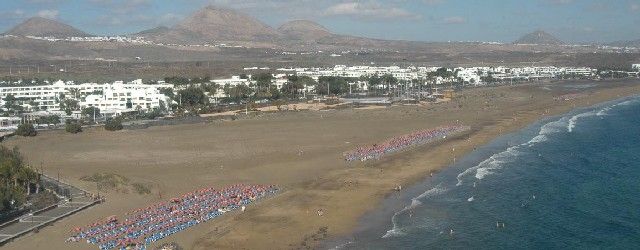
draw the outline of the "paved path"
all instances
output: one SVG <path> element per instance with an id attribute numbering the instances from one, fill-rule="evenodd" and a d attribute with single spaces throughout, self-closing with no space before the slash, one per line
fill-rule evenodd
<path id="1" fill-rule="evenodd" d="M 59 187 L 69 190 L 69 197 L 62 200 L 59 203 L 39 211 L 24 215 L 10 222 L 0 225 L 0 246 L 13 239 L 28 233 L 34 230 L 45 226 L 56 221 L 97 203 L 97 201 L 90 197 L 89 193 L 81 189 L 65 183 L 59 182 L 53 179 L 43 175 L 42 178 L 54 183 Z"/>

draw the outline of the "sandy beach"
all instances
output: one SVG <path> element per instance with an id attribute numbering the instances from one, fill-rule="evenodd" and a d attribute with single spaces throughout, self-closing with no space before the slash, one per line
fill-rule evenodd
<path id="1" fill-rule="evenodd" d="M 98 192 L 96 184 L 81 179 L 98 173 L 115 174 L 128 178 L 120 188 L 99 191 L 106 196 L 106 202 L 57 222 L 33 234 L 18 239 L 2 247 L 8 249 L 89 249 L 95 247 L 85 243 L 65 243 L 71 228 L 82 226 L 111 215 L 117 215 L 203 187 L 222 187 L 237 183 L 277 185 L 283 189 L 278 195 L 248 207 L 245 213 L 234 212 L 169 237 L 160 242 L 176 242 L 186 249 L 290 249 L 311 248 L 326 240 L 348 234 L 357 226 L 358 220 L 364 213 L 373 209 L 399 185 L 408 186 L 446 167 L 456 159 L 502 134 L 512 132 L 544 117 L 560 114 L 572 109 L 640 93 L 640 80 L 549 83 L 469 89 L 462 91 L 450 102 L 412 106 L 394 106 L 386 108 L 290 111 L 277 113 L 264 113 L 253 118 L 230 121 L 214 120 L 197 124 L 162 126 L 116 132 L 93 129 L 74 135 L 60 131 L 44 132 L 33 138 L 12 138 L 2 142 L 6 147 L 18 146 L 31 165 L 43 168 L 46 173 L 93 192 Z M 471 131 L 439 142 L 425 145 L 375 161 L 346 163 L 341 154 L 360 145 L 371 145 L 391 137 L 450 124 L 471 125 Z M 150 194 L 134 193 L 133 182 L 150 187 Z M 553 100 L 564 94 L 582 94 L 577 98 L 567 101 Z M 322 216 L 316 215 L 319 208 L 324 212 Z"/>

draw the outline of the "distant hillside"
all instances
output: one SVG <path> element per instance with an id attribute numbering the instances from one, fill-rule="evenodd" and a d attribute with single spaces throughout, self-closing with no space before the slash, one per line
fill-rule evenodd
<path id="1" fill-rule="evenodd" d="M 160 42 L 166 42 L 175 43 L 179 42 L 186 43 L 196 43 L 220 41 L 244 41 L 269 42 L 278 40 L 281 37 L 278 31 L 259 21 L 247 15 L 231 10 L 209 6 L 199 11 L 198 11 L 174 27 L 166 30 L 155 30 L 155 32 L 147 32 L 146 38 Z"/>
<path id="2" fill-rule="evenodd" d="M 4 34 L 8 34 L 6 35 L 23 36 L 55 37 L 58 38 L 77 37 L 92 36 L 84 32 L 71 26 L 54 20 L 38 17 L 33 17 L 20 24 L 16 26 Z"/>
<path id="3" fill-rule="evenodd" d="M 214 55 L 220 51 L 215 48 L 202 49 L 192 48 L 175 48 L 163 46 L 143 45 L 125 43 L 103 42 L 51 42 L 21 37 L 5 37 L 0 39 L 0 61 L 7 60 L 96 60 L 96 58 L 111 59 L 122 61 L 136 61 L 136 57 L 142 58 L 146 61 L 161 61 L 166 62 L 177 61 L 204 60 L 209 59 Z"/>
<path id="4" fill-rule="evenodd" d="M 141 31 L 137 33 L 131 34 L 134 36 L 149 36 L 149 35 L 153 36 L 167 33 L 167 32 L 171 29 L 165 26 L 160 26 L 158 27 L 146 30 Z"/>
<path id="5" fill-rule="evenodd" d="M 621 47 L 640 47 L 640 39 L 636 40 L 626 41 L 619 41 L 608 44 L 608 45 L 612 46 Z"/>
<path id="6" fill-rule="evenodd" d="M 546 32 L 541 30 L 538 30 L 531 33 L 527 34 L 523 36 L 519 39 L 514 42 L 514 44 L 529 44 L 550 45 L 561 45 L 565 43 L 563 42 L 552 35 Z"/>
<path id="7" fill-rule="evenodd" d="M 323 26 L 319 24 L 312 21 L 304 20 L 294 20 L 296 21 L 291 21 L 284 24 L 278 28 L 278 31 L 284 35 L 289 39 L 307 41 L 313 41 L 319 39 L 328 37 L 333 36 L 333 33 Z"/>

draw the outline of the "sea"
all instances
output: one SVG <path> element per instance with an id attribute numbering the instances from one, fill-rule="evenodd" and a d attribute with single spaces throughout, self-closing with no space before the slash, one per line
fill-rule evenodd
<path id="1" fill-rule="evenodd" d="M 520 131 L 500 137 L 464 157 L 452 166 L 414 186 L 388 197 L 381 208 L 364 216 L 357 231 L 352 235 L 333 243 L 334 249 L 640 249 L 640 97 L 635 96 L 576 110 L 563 115 L 544 119 Z"/>

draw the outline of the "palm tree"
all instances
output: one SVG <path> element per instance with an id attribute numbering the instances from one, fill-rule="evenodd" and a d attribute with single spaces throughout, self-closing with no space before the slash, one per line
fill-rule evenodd
<path id="1" fill-rule="evenodd" d="M 75 88 L 71 88 L 70 90 L 69 88 L 69 93 L 77 100 L 79 98 L 80 90 Z"/>
<path id="2" fill-rule="evenodd" d="M 29 189 L 30 184 L 34 182 L 37 178 L 37 174 L 31 169 L 23 166 L 18 170 L 17 177 L 20 181 L 24 187 L 26 192 L 26 196 L 30 194 Z"/>

